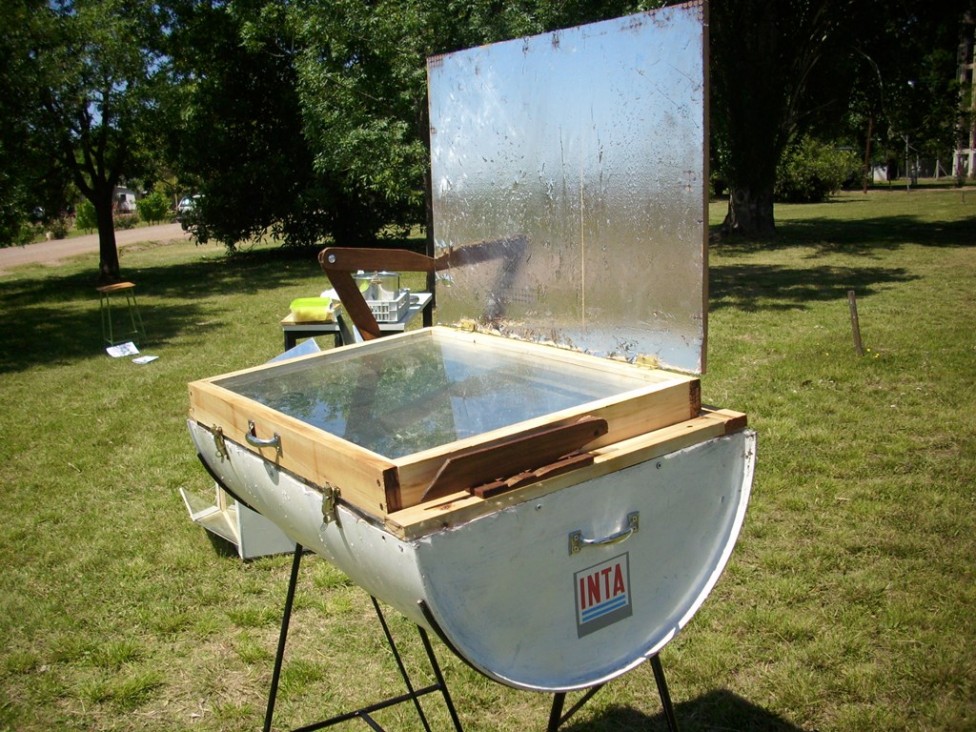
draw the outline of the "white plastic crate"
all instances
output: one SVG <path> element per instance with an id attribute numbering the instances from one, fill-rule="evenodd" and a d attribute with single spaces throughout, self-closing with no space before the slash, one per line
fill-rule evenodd
<path id="1" fill-rule="evenodd" d="M 397 322 L 405 315 L 409 308 L 410 302 L 410 294 L 409 290 L 402 290 L 399 295 L 395 300 L 382 301 L 370 300 L 366 301 L 374 317 L 378 323 L 386 323 Z"/>

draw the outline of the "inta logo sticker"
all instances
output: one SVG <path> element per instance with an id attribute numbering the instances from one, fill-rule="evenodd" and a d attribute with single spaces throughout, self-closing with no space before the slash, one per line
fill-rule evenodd
<path id="1" fill-rule="evenodd" d="M 625 553 L 611 559 L 578 572 L 574 574 L 578 638 L 582 637 L 632 615 L 629 569 L 629 554 Z"/>

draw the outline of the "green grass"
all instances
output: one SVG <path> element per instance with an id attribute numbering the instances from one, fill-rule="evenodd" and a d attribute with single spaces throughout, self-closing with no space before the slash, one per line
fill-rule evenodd
<path id="1" fill-rule="evenodd" d="M 709 372 L 703 379 L 704 401 L 748 412 L 759 435 L 759 463 L 746 526 L 724 577 L 691 624 L 662 654 L 682 730 L 962 730 L 976 728 L 976 486 L 976 190 L 894 190 L 842 195 L 827 205 L 777 206 L 779 238 L 761 245 L 736 241 L 714 244 L 710 256 Z M 311 252 L 291 253 L 260 246 L 233 257 L 214 247 L 147 244 L 123 249 L 123 274 L 135 282 L 150 341 L 142 349 L 161 358 L 143 367 L 101 352 L 94 257 L 0 275 L 0 490 L 0 730 L 253 730 L 261 727 L 290 558 L 277 556 L 244 563 L 188 520 L 178 489 L 209 487 L 186 434 L 187 381 L 260 363 L 281 351 L 280 320 L 292 298 L 317 293 L 327 285 Z M 280 728 L 297 726 L 403 690 L 364 593 L 321 559 L 310 556 L 304 564 L 276 716 Z M 544 729 L 549 700 L 487 681 L 436 646 L 466 729 L 477 731 Z M 652 677 L 645 667 L 611 682 L 567 727 L 574 732 L 665 729 Z M 418 640 L 406 620 L 389 613 L 418 685 L 429 681 Z M 389 729 L 420 730 L 409 706 L 376 715 Z M 854 355 L 847 291 L 855 290 L 866 356 Z M 426 704 L 436 730 L 448 728 L 443 708 L 433 697 Z M 716 225 L 725 210 L 716 202 L 710 217 Z"/>

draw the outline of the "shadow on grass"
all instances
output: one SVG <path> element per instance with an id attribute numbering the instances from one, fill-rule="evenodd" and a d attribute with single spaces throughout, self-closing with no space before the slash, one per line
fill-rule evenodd
<path id="1" fill-rule="evenodd" d="M 976 246 L 976 216 L 951 221 L 939 222 L 926 221 L 912 215 L 897 215 L 869 218 L 846 219 L 829 217 L 815 217 L 804 219 L 793 219 L 777 222 L 775 239 L 754 241 L 734 236 L 719 241 L 715 246 L 717 251 L 730 255 L 766 250 L 778 250 L 811 246 L 810 257 L 828 253 L 837 253 L 871 255 L 876 250 L 892 251 L 909 244 L 940 248 L 969 247 Z M 843 206 L 850 201 L 840 201 L 830 204 Z M 970 194 L 976 203 L 976 190 Z"/>
<path id="2" fill-rule="evenodd" d="M 123 269 L 123 277 L 137 284 L 137 296 L 148 337 L 145 346 L 156 348 L 191 329 L 203 338 L 209 330 L 220 327 L 220 323 L 211 321 L 213 306 L 195 302 L 234 294 L 239 295 L 287 286 L 304 280 L 320 271 L 316 258 L 318 250 L 274 249 L 211 257 L 185 263 Z M 21 371 L 43 363 L 61 363 L 88 357 L 101 351 L 103 347 L 98 295 L 95 291 L 94 271 L 67 275 L 12 279 L 0 282 L 0 308 L 5 323 L 0 330 L 0 373 Z M 120 299 L 123 307 L 115 311 L 117 318 L 124 313 L 124 299 Z M 323 290 L 329 284 L 323 272 L 322 279 Z M 147 298 L 153 299 L 151 308 L 146 307 Z"/>
<path id="3" fill-rule="evenodd" d="M 880 251 L 890 252 L 907 245 L 941 248 L 976 247 L 976 217 L 943 222 L 929 222 L 911 214 L 850 220 L 824 217 L 785 220 L 777 225 L 777 235 L 774 240 L 750 241 L 734 237 L 718 241 L 712 245 L 715 252 L 727 258 L 759 252 L 793 249 L 806 250 L 805 260 L 813 260 L 835 254 L 871 256 Z M 713 311 L 726 307 L 735 307 L 747 311 L 804 309 L 808 303 L 844 299 L 848 290 L 854 290 L 859 297 L 871 295 L 885 285 L 909 282 L 919 278 L 903 268 L 862 266 L 846 267 L 820 265 L 813 261 L 810 266 L 791 267 L 758 263 L 713 265 L 709 272 L 709 307 Z M 835 205 L 844 206 L 851 201 L 837 201 Z"/>
<path id="4" fill-rule="evenodd" d="M 709 272 L 709 308 L 712 312 L 729 306 L 746 311 L 781 311 L 805 309 L 810 303 L 845 299 L 849 290 L 854 290 L 860 298 L 875 293 L 883 285 L 909 282 L 919 278 L 902 268 L 866 267 L 834 267 L 830 266 L 794 268 L 777 265 L 744 264 L 711 266 Z"/>
<path id="5" fill-rule="evenodd" d="M 692 700 L 675 705 L 675 715 L 678 727 L 683 732 L 692 732 L 696 730 L 748 730 L 752 732 L 801 732 L 801 729 L 781 717 L 758 706 L 727 690 L 716 690 Z M 669 729 L 663 711 L 650 716 L 627 705 L 608 709 L 597 717 L 584 723 L 570 724 L 561 728 L 565 732 L 625 732 L 629 730 L 647 732 L 660 730 L 664 732 Z M 657 694 L 653 693 L 653 698 L 657 701 Z"/>

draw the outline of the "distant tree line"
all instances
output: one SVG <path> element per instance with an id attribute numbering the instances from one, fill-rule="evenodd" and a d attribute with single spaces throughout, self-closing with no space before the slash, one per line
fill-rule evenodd
<path id="1" fill-rule="evenodd" d="M 78 195 L 91 203 L 100 239 L 100 278 L 110 280 L 120 276 L 112 215 L 112 190 L 122 182 L 149 190 L 164 178 L 183 192 L 199 193 L 194 214 L 197 236 L 232 246 L 268 231 L 292 246 L 323 242 L 369 244 L 427 222 L 426 198 L 428 167 L 425 59 L 436 54 L 651 9 L 666 3 L 629 0 L 82 0 L 6 0 L 0 7 L 0 84 L 0 241 L 10 243 L 33 211 L 60 212 Z M 774 234 L 773 207 L 777 196 L 821 196 L 836 186 L 836 169 L 856 165 L 857 184 L 874 157 L 897 154 L 906 145 L 946 157 L 962 120 L 955 54 L 966 13 L 976 12 L 976 0 L 711 0 L 709 18 L 711 61 L 711 153 L 713 180 L 730 195 L 725 230 L 759 238 Z M 843 147 L 845 157 L 828 157 Z"/>

